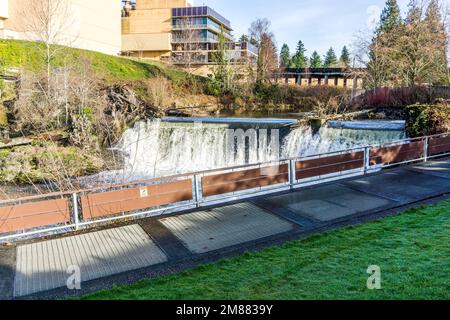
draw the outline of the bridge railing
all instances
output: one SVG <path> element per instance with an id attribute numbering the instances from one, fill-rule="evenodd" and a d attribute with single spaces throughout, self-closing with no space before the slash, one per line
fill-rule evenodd
<path id="1" fill-rule="evenodd" d="M 296 189 L 315 184 L 369 174 L 386 168 L 450 155 L 450 133 L 409 139 L 298 158 L 225 168 L 128 183 L 100 188 L 61 193 L 55 193 L 10 200 L 0 201 L 0 242 L 67 232 L 94 227 L 101 224 L 183 211 L 216 204 L 221 204 L 261 195 Z"/>

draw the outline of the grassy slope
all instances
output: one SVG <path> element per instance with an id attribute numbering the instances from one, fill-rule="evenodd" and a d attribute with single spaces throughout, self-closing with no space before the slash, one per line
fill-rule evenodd
<path id="1" fill-rule="evenodd" d="M 91 51 L 59 47 L 57 54 L 52 62 L 53 66 L 76 65 L 84 60 L 88 60 L 95 71 L 103 78 L 114 81 L 121 80 L 138 80 L 152 77 L 158 74 L 162 74 L 171 80 L 177 82 L 183 81 L 186 77 L 186 73 L 175 69 L 170 68 L 161 63 L 156 62 L 148 63 L 125 58 L 107 55 Z M 45 69 L 45 55 L 44 47 L 40 44 L 34 42 L 11 40 L 0 40 L 0 58 L 3 64 L 10 67 L 20 67 L 34 72 L 38 72 Z"/>
<path id="2" fill-rule="evenodd" d="M 450 259 L 450 200 L 434 206 L 418 209 L 410 210 L 401 215 L 359 226 L 336 231 L 301 241 L 292 242 L 280 247 L 275 247 L 259 253 L 246 254 L 239 257 L 205 266 L 175 275 L 153 280 L 146 280 L 134 285 L 123 287 L 86 296 L 85 299 L 446 299 L 450 298 Z M 382 272 L 382 290 L 371 291 L 366 288 L 367 275 L 366 271 L 369 265 L 380 265 Z"/>

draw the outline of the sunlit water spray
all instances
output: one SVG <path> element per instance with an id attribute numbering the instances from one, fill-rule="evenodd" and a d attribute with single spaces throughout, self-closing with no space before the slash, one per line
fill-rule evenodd
<path id="1" fill-rule="evenodd" d="M 270 134 L 271 129 L 259 131 L 257 143 L 251 143 L 247 138 L 245 148 L 245 153 L 238 153 L 230 157 L 227 147 L 229 128 L 227 124 L 169 123 L 158 120 L 146 122 L 140 122 L 133 128 L 126 131 L 117 147 L 123 157 L 123 169 L 112 172 L 106 172 L 96 177 L 96 181 L 122 182 L 168 176 L 185 173 L 250 164 L 260 163 L 274 160 L 305 156 L 343 150 L 365 145 L 402 139 L 406 137 L 404 131 L 338 129 L 323 127 L 316 133 L 309 127 L 302 127 L 294 129 L 285 136 Z M 276 136 L 279 141 L 273 141 Z"/>

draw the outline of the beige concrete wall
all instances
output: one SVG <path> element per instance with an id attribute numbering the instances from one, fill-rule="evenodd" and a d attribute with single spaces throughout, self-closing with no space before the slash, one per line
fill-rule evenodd
<path id="1" fill-rule="evenodd" d="M 353 88 L 354 83 L 354 79 L 348 78 L 345 86 L 345 79 L 343 78 L 329 77 L 327 85 L 332 87 L 334 86 L 341 87 L 345 87 L 350 89 Z M 297 85 L 306 86 L 314 86 L 325 85 L 325 79 L 321 79 L 317 77 L 311 77 L 311 84 L 309 84 L 309 78 L 301 78 L 301 84 L 296 84 Z M 278 78 L 278 83 L 283 84 L 295 85 L 295 80 L 295 78 L 290 77 L 286 83 L 285 78 Z M 358 78 L 355 84 L 357 89 L 362 89 L 364 84 L 363 79 Z"/>
<path id="2" fill-rule="evenodd" d="M 136 0 L 136 10 L 131 11 L 127 17 L 122 18 L 122 52 L 131 52 L 131 55 L 152 59 L 159 59 L 163 56 L 168 54 L 172 49 L 171 45 L 172 29 L 172 8 L 179 7 L 186 7 L 191 5 L 190 1 L 186 0 Z"/>
<path id="3" fill-rule="evenodd" d="M 122 51 L 124 52 L 137 51 L 144 52 L 144 55 L 153 59 L 159 59 L 161 53 L 165 54 L 171 50 L 171 23 L 172 14 L 171 9 L 154 9 L 150 10 L 137 10 L 130 12 L 130 16 L 122 19 Z M 145 52 L 147 51 L 156 51 L 155 53 Z"/>
<path id="4" fill-rule="evenodd" d="M 171 33 L 153 33 L 151 34 L 126 34 L 122 35 L 122 51 L 126 52 L 129 51 L 161 51 L 163 52 L 171 50 Z"/>
<path id="5" fill-rule="evenodd" d="M 8 18 L 8 8 L 9 0 L 0 0 L 0 20 Z"/>
<path id="6" fill-rule="evenodd" d="M 58 25 L 63 26 L 61 33 L 55 41 L 57 43 L 83 49 L 96 51 L 109 54 L 116 55 L 121 51 L 121 5 L 119 1 L 103 0 L 68 0 L 68 13 L 63 15 L 61 22 L 57 22 Z M 26 8 L 30 4 L 28 0 L 9 0 L 9 17 L 5 22 L 5 32 L 4 37 L 29 40 L 39 40 L 39 37 L 27 27 L 26 19 L 32 19 L 31 13 L 27 13 Z"/>
<path id="7" fill-rule="evenodd" d="M 136 10 L 130 12 L 130 16 L 122 19 L 122 34 L 151 33 L 168 33 L 172 31 L 172 14 L 171 9 L 155 9 L 151 10 Z"/>
<path id="8" fill-rule="evenodd" d="M 76 47 L 92 50 L 115 55 L 119 54 L 121 50 L 121 5 L 118 1 L 104 0 L 97 0 L 93 1 L 85 0 L 71 0 L 73 9 L 79 17 L 75 20 L 79 22 L 73 31 L 74 37 L 78 37 L 75 43 Z"/>
<path id="9" fill-rule="evenodd" d="M 352 88 L 353 86 L 353 80 L 354 79 L 351 78 L 347 79 L 347 86 L 348 88 Z"/>

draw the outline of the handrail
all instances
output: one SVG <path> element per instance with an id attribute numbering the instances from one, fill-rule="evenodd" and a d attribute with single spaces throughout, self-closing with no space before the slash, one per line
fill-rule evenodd
<path id="1" fill-rule="evenodd" d="M 348 149 L 333 151 L 300 157 L 293 157 L 250 164 L 239 165 L 192 172 L 143 180 L 139 180 L 116 184 L 112 185 L 106 184 L 102 186 L 77 190 L 50 193 L 14 199 L 1 200 L 0 205 L 15 202 L 42 199 L 52 197 L 72 195 L 74 192 L 81 193 L 109 190 L 113 190 L 118 188 L 125 187 L 148 184 L 154 182 L 182 178 L 186 178 L 197 175 L 203 175 L 211 173 L 216 173 L 248 168 L 257 167 L 290 161 L 297 161 L 306 160 L 325 157 L 326 156 L 349 153 L 355 151 L 360 151 L 366 148 L 384 147 L 385 146 L 397 145 L 401 143 L 409 143 L 413 141 L 419 141 L 428 138 L 444 136 L 450 135 L 450 132 L 439 134 L 414 138 L 409 138 L 382 143 L 379 144 L 365 145 Z"/>
<path id="2" fill-rule="evenodd" d="M 0 235 L 0 242 L 23 236 L 33 236 L 48 232 L 66 232 L 73 229 L 77 230 L 81 227 L 86 227 L 105 222 L 110 222 L 133 217 L 141 217 L 147 214 L 163 213 L 169 210 L 181 210 L 214 203 L 223 203 L 270 192 L 278 192 L 288 187 L 292 189 L 325 181 L 330 181 L 356 175 L 363 175 L 380 169 L 412 162 L 422 161 L 450 154 L 450 143 L 448 149 L 443 148 L 441 153 L 433 154 L 430 150 L 435 147 L 429 142 L 433 138 L 450 136 L 450 132 L 415 138 L 410 138 L 384 143 L 362 146 L 313 155 L 268 161 L 252 164 L 248 164 L 181 174 L 144 180 L 140 180 L 119 184 L 111 184 L 93 188 L 63 192 L 58 192 L 0 201 L 0 209 L 6 207 L 28 205 L 36 200 L 41 200 L 60 197 L 71 203 L 70 216 L 70 225 L 49 226 L 37 227 L 20 233 L 16 233 L 4 236 Z M 121 215 L 112 215 L 102 219 L 90 221 L 84 213 L 80 213 L 79 208 L 84 209 L 78 205 L 80 197 L 88 196 L 110 191 L 138 189 L 132 192 L 139 192 L 141 188 L 147 188 L 153 186 L 161 186 L 177 182 L 170 180 L 183 179 L 192 181 L 192 199 L 185 201 L 183 199 L 171 200 L 168 205 L 161 205 L 152 209 L 136 212 L 125 212 Z M 233 191 L 224 191 L 213 196 L 205 195 L 201 182 L 212 174 L 218 175 L 235 172 L 244 174 L 250 170 L 267 167 L 274 164 L 287 165 L 288 171 L 282 175 L 288 175 L 289 181 L 281 182 L 277 180 L 269 182 L 268 188 L 263 184 L 250 184 L 241 190 Z M 423 141 L 423 151 L 406 158 L 396 158 L 391 162 L 382 162 L 378 164 L 370 164 L 371 152 L 375 150 L 383 149 L 387 146 L 398 146 L 410 144 L 415 141 Z M 319 160 L 341 155 L 345 156 L 355 152 L 364 153 L 364 158 L 353 161 L 349 160 L 336 161 L 332 163 L 323 163 L 313 168 L 297 169 L 297 164 L 301 162 Z M 310 177 L 302 178 L 296 174 L 300 172 L 314 171 L 319 168 L 331 168 L 336 166 L 336 171 L 324 170 Z M 230 182 L 252 181 L 269 177 L 261 170 L 260 176 L 232 181 L 224 181 L 223 186 Z M 346 164 L 363 161 L 363 164 L 353 167 L 347 167 Z M 163 196 L 169 193 L 148 194 L 148 196 Z M 147 197 L 148 189 L 143 194 Z"/>

